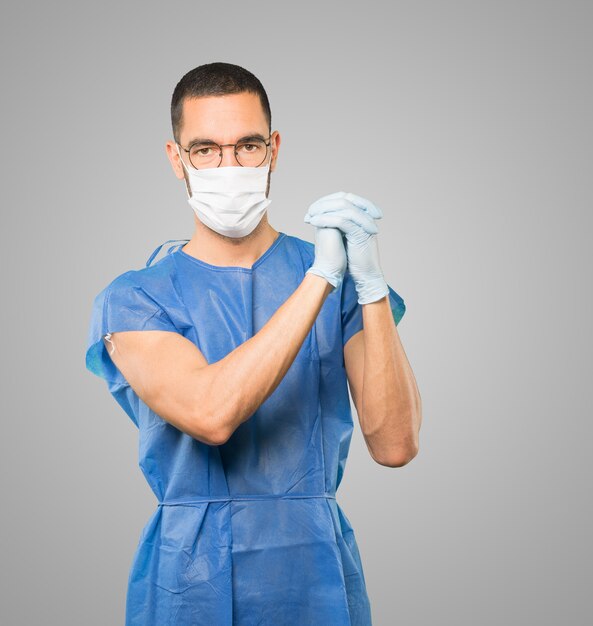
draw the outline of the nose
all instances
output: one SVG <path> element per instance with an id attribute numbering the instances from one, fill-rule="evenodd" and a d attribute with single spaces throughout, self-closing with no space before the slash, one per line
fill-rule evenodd
<path id="1" fill-rule="evenodd" d="M 234 146 L 221 146 L 222 154 L 222 159 L 220 163 L 219 167 L 232 166 L 241 166 L 236 157 L 235 154 Z"/>

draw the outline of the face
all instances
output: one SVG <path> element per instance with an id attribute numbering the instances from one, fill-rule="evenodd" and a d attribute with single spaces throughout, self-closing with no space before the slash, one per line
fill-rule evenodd
<path id="1" fill-rule="evenodd" d="M 180 131 L 180 143 L 183 148 L 189 148 L 189 144 L 196 138 L 209 139 L 219 144 L 234 144 L 241 138 L 258 132 L 266 138 L 269 134 L 267 122 L 259 97 L 255 94 L 245 92 L 231 95 L 191 98 L 186 98 L 183 103 L 182 127 Z M 268 155 L 262 166 L 263 168 L 271 159 L 266 196 L 269 192 L 271 172 L 275 170 L 280 140 L 280 134 L 275 130 L 269 139 Z M 190 192 L 185 170 L 179 160 L 177 146 L 174 141 L 168 141 L 166 145 L 167 154 L 177 178 L 185 178 L 187 187 Z M 239 166 L 232 147 L 224 147 L 220 167 Z M 179 148 L 186 167 L 191 167 L 187 152 Z"/>

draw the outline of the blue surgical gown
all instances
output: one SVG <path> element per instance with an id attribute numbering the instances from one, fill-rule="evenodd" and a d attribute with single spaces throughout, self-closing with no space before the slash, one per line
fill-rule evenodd
<path id="1" fill-rule="evenodd" d="M 314 260 L 314 244 L 282 232 L 250 268 L 212 265 L 187 254 L 180 244 L 172 246 L 154 263 L 161 244 L 141 269 L 128 271 L 116 277 L 94 299 L 86 356 L 86 368 L 107 380 L 108 389 L 139 430 L 139 465 L 159 503 L 142 531 L 129 573 L 126 603 L 126 626 L 200 625 L 217 626 L 368 626 L 372 620 L 361 560 L 353 528 L 335 498 L 344 472 L 353 426 L 342 346 L 364 326 L 352 277 L 346 272 L 342 286 L 328 297 L 289 370 L 271 395 L 248 420 L 242 423 L 224 445 L 208 445 L 184 433 L 157 415 L 138 397 L 111 360 L 101 338 L 108 333 L 133 330 L 159 330 L 180 333 L 194 343 L 210 363 L 217 362 L 260 330 L 299 285 Z M 390 287 L 389 299 L 396 324 L 406 311 L 402 298 Z"/>

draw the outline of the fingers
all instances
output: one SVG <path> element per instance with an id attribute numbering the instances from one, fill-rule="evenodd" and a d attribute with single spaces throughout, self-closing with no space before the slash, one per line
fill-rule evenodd
<path id="1" fill-rule="evenodd" d="M 351 202 L 358 207 L 366 211 L 369 215 L 375 219 L 380 219 L 383 217 L 383 213 L 380 208 L 373 203 L 369 200 L 357 195 L 350 193 L 346 193 L 345 199 Z"/>
<path id="2" fill-rule="evenodd" d="M 316 237 L 316 245 L 324 246 L 327 249 L 339 249 L 344 247 L 343 234 L 338 228 L 327 228 L 316 228 L 315 239 Z"/>
<path id="3" fill-rule="evenodd" d="M 342 209 L 352 205 L 356 206 L 360 210 L 364 212 L 374 219 L 381 219 L 383 216 L 382 210 L 369 200 L 355 194 L 343 192 L 337 192 L 321 197 L 310 205 L 308 212 L 311 215 L 329 212 Z"/>
<path id="4" fill-rule="evenodd" d="M 336 211 L 318 214 L 309 216 L 307 213 L 304 221 L 316 227 L 331 228 L 337 228 L 346 233 L 351 233 L 361 229 L 370 234 L 378 234 L 378 229 L 373 219 L 365 213 L 353 207 Z"/>

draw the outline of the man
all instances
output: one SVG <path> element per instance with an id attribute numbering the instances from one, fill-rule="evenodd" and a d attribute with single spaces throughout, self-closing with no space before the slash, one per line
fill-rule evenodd
<path id="1" fill-rule="evenodd" d="M 271 131 L 271 114 L 266 93 L 257 77 L 237 65 L 213 62 L 188 72 L 174 89 L 171 110 L 174 141 L 167 141 L 166 151 L 176 177 L 183 179 L 195 221 L 195 232 L 185 245 L 172 246 L 158 262 L 151 264 L 163 244 L 157 248 L 143 269 L 127 271 L 114 279 L 95 299 L 86 360 L 88 369 L 106 379 L 112 394 L 140 430 L 140 465 L 159 503 L 143 531 L 129 575 L 125 625 L 369 625 L 371 616 L 361 560 L 352 527 L 335 498 L 344 470 L 353 426 L 348 393 L 348 381 L 365 439 L 374 461 L 391 468 L 405 465 L 417 454 L 421 412 L 420 397 L 395 326 L 406 310 L 402 298 L 386 284 L 379 266 L 375 219 L 382 216 L 378 208 L 363 198 L 342 192 L 324 197 L 311 206 L 304 219 L 314 226 L 316 245 L 274 229 L 268 221 L 270 175 L 277 165 L 281 134 Z"/>

